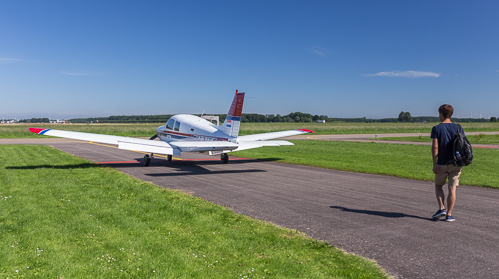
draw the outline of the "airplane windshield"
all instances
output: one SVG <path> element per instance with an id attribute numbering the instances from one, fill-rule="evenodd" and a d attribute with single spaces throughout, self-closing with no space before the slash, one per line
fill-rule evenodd
<path id="1" fill-rule="evenodd" d="M 167 121 L 166 125 L 166 129 L 168 129 L 172 130 L 174 125 L 175 120 L 171 118 Z"/>

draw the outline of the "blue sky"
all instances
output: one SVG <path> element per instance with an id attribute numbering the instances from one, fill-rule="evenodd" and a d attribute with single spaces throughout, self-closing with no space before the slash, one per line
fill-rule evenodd
<path id="1" fill-rule="evenodd" d="M 499 1 L 244 1 L 0 1 L 0 116 L 24 118 L 38 117 L 65 118 L 118 115 L 193 113 L 227 113 L 236 89 L 246 92 L 244 113 L 283 114 L 299 111 L 336 117 L 363 117 L 374 118 L 397 117 L 400 111 L 409 111 L 413 116 L 426 115 L 437 116 L 437 109 L 443 102 L 455 106 L 455 117 L 499 116 Z"/>

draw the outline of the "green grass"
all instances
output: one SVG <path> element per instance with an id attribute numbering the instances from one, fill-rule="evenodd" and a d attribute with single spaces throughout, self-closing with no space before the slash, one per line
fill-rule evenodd
<path id="1" fill-rule="evenodd" d="M 393 133 L 406 133 L 431 132 L 432 127 L 438 123 L 323 123 L 325 124 L 317 123 L 242 123 L 240 135 L 279 131 L 283 130 L 304 129 L 308 129 L 312 130 L 317 134 L 370 134 Z M 499 131 L 499 123 L 460 123 L 466 131 Z"/>
<path id="2" fill-rule="evenodd" d="M 483 134 L 475 135 L 468 135 L 467 137 L 470 143 L 475 144 L 499 144 L 499 133 L 496 135 L 487 135 Z M 371 139 L 381 140 L 400 141 L 424 142 L 431 142 L 431 140 L 430 136 L 421 136 L 419 137 L 392 137 L 374 138 Z"/>
<path id="3" fill-rule="evenodd" d="M 431 151 L 429 146 L 393 144 L 326 141 L 292 141 L 295 146 L 266 147 L 255 149 L 235 152 L 233 156 L 272 160 L 294 164 L 357 172 L 395 176 L 405 178 L 430 181 L 434 181 L 434 175 L 432 169 Z M 499 149 L 481 149 L 475 148 L 473 165 L 464 168 L 459 184 L 499 188 L 499 182 L 497 178 L 497 171 L 499 167 Z"/>
<path id="4" fill-rule="evenodd" d="M 110 168 L 97 165 L 46 146 L 28 146 L 0 145 L 0 278 L 245 278 L 367 278 L 388 278 L 373 262 L 345 253 L 325 243 L 311 239 L 296 231 L 281 228 L 234 213 L 230 210 L 177 191 L 167 190 L 131 177 Z"/>
<path id="5" fill-rule="evenodd" d="M 437 123 L 326 123 L 322 124 L 318 123 L 241 123 L 240 135 L 244 135 L 296 129 L 308 129 L 312 130 L 317 134 L 370 134 L 393 133 L 407 133 L 430 132 L 432 127 Z M 0 138 L 31 138 L 38 137 L 38 135 L 31 133 L 26 129 L 29 127 L 35 127 L 95 133 L 135 137 L 150 137 L 156 133 L 156 128 L 162 124 L 156 123 L 154 124 L 73 124 L 69 125 L 53 124 L 32 124 L 0 125 Z M 471 132 L 494 131 L 499 131 L 499 122 L 497 123 L 461 123 L 464 129 Z"/>

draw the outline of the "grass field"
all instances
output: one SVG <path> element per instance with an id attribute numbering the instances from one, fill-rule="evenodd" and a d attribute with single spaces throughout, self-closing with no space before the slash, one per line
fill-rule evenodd
<path id="1" fill-rule="evenodd" d="M 308 129 L 312 130 L 317 134 L 359 134 L 404 133 L 429 133 L 431 128 L 438 123 L 327 123 L 323 124 L 315 123 L 242 123 L 241 128 L 240 135 L 252 134 L 286 130 L 301 129 Z M 32 124 L 0 125 L 0 138 L 29 138 L 38 137 L 38 135 L 31 133 L 26 129 L 29 127 L 34 127 L 95 133 L 135 137 L 150 137 L 156 133 L 156 128 L 162 124 L 156 123 L 154 124 L 73 124 L 69 125 L 53 124 Z M 471 132 L 492 131 L 499 131 L 499 123 L 492 123 L 461 123 L 464 129 Z"/>
<path id="2" fill-rule="evenodd" d="M 431 151 L 429 146 L 392 144 L 325 141 L 292 141 L 295 146 L 266 147 L 255 149 L 235 152 L 234 156 L 262 159 L 271 159 L 280 162 L 349 171 L 394 176 L 419 180 L 434 181 L 434 176 L 432 169 Z M 480 149 L 474 148 L 474 160 L 472 166 L 465 167 L 461 176 L 460 184 L 499 188 L 499 181 L 496 176 L 499 168 L 499 149 Z"/>
<path id="3" fill-rule="evenodd" d="M 103 167 L 46 146 L 28 146 L 0 145 L 0 278 L 355 278 L 388 278 L 373 262 L 343 252 L 325 243 L 311 239 L 295 231 L 281 228 L 234 213 L 228 209 L 177 191 L 166 190 L 123 174 L 111 168 Z"/>
<path id="4" fill-rule="evenodd" d="M 470 143 L 473 144 L 499 144 L 499 131 L 497 135 L 486 135 L 482 134 L 476 135 L 468 135 L 467 137 Z M 375 138 L 378 140 L 382 140 L 403 141 L 424 142 L 431 142 L 431 138 L 428 136 L 423 136 L 419 137 L 391 137 Z"/>

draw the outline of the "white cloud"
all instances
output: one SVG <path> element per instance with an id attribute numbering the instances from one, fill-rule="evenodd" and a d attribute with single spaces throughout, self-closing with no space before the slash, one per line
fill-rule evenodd
<path id="1" fill-rule="evenodd" d="M 374 74 L 369 74 L 366 76 L 375 76 L 396 77 L 402 77 L 413 78 L 430 77 L 434 77 L 436 78 L 440 76 L 440 73 L 429 72 L 417 71 L 391 71 L 387 72 L 381 72 Z"/>
<path id="2" fill-rule="evenodd" d="M 315 46 L 311 46 L 307 48 L 307 50 L 314 54 L 321 56 L 323 56 L 323 57 L 327 55 L 328 49 L 320 47 Z"/>
<path id="3" fill-rule="evenodd" d="M 65 75 L 78 76 L 89 76 L 89 74 L 81 73 L 73 73 L 67 72 L 63 72 L 61 73 Z"/>
<path id="4" fill-rule="evenodd" d="M 14 58 L 4 57 L 0 57 L 0 64 L 4 64 L 20 62 L 24 62 L 24 60 Z"/>

